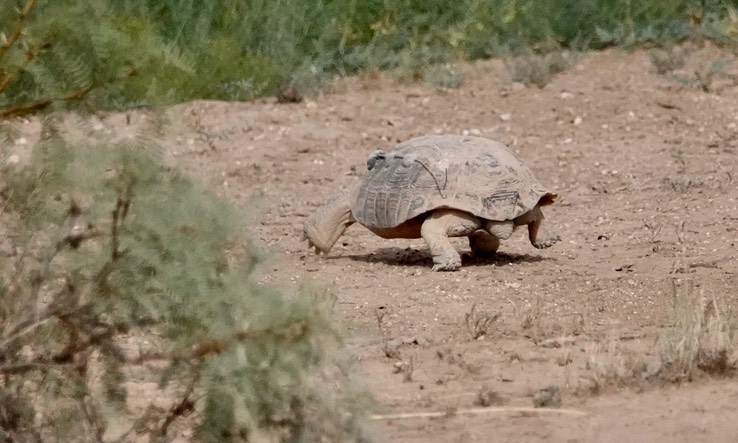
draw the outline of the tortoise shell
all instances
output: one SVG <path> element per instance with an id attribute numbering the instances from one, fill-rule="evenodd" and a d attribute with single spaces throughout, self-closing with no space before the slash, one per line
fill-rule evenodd
<path id="1" fill-rule="evenodd" d="M 527 166 L 509 149 L 501 143 L 480 137 L 453 135 L 433 135 L 414 138 L 398 144 L 388 152 L 374 151 L 367 160 L 368 171 L 360 185 L 349 200 L 353 217 L 360 223 L 370 228 L 394 228 L 407 221 L 436 209 L 447 208 L 461 210 L 485 219 L 499 221 L 511 220 L 529 211 L 539 204 L 544 205 L 551 204 L 556 196 L 541 185 Z"/>

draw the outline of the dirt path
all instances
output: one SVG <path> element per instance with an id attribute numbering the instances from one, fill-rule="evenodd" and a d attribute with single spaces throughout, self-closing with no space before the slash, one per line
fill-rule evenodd
<path id="1" fill-rule="evenodd" d="M 543 89 L 511 83 L 501 62 L 484 62 L 464 67 L 465 83 L 460 89 L 438 90 L 428 86 L 397 84 L 383 75 L 368 75 L 340 82 L 333 93 L 296 104 L 195 102 L 172 109 L 174 126 L 165 143 L 172 158 L 243 206 L 256 194 L 264 204 L 253 233 L 279 256 L 264 278 L 278 282 L 312 280 L 328 286 L 338 296 L 337 311 L 357 360 L 356 369 L 385 412 L 449 411 L 448 417 L 378 420 L 378 428 L 386 441 L 736 441 L 738 437 L 738 383 L 732 380 L 701 380 L 678 387 L 652 388 L 648 383 L 593 394 L 607 370 L 625 370 L 636 361 L 650 375 L 657 369 L 659 338 L 671 323 L 675 286 L 678 297 L 703 294 L 736 306 L 738 226 L 738 86 L 720 77 L 707 90 L 657 75 L 646 52 L 607 51 L 586 56 Z M 561 198 L 545 214 L 564 240 L 551 249 L 536 251 L 520 233 L 502 245 L 498 258 L 483 262 L 466 260 L 461 272 L 430 273 L 431 259 L 422 241 L 381 240 L 359 226 L 350 228 L 327 259 L 311 255 L 299 236 L 304 219 L 323 200 L 359 182 L 367 153 L 419 134 L 464 133 L 498 139 L 515 149 L 545 185 L 557 191 Z M 561 413 L 500 412 L 465 415 L 462 410 L 477 407 L 480 400 L 495 407 L 532 407 L 535 394 L 551 385 L 559 387 L 560 408 L 584 412 L 584 416 Z M 465 319 L 474 305 L 477 315 L 500 315 L 483 339 L 472 340 Z M 684 77 L 729 54 L 707 47 L 690 53 Z M 125 126 L 121 118 L 112 118 L 105 124 Z"/>

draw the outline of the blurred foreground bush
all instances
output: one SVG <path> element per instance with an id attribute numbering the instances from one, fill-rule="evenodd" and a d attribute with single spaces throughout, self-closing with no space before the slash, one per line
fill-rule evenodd
<path id="1" fill-rule="evenodd" d="M 149 435 L 152 441 L 186 433 L 201 441 L 322 441 L 365 441 L 362 420 L 365 396 L 352 386 L 340 339 L 330 321 L 333 299 L 306 289 L 288 295 L 260 283 L 254 275 L 263 256 L 244 236 L 248 218 L 226 202 L 210 194 L 177 171 L 163 167 L 152 152 L 137 145 L 141 143 L 71 145 L 60 136 L 54 118 L 46 118 L 42 138 L 25 166 L 5 166 L 0 173 L 0 356 L 0 439 L 4 441 L 115 441 Z"/>

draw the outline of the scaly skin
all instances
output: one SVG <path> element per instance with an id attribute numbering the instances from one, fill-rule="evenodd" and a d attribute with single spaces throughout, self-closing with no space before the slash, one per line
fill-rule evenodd
<path id="1" fill-rule="evenodd" d="M 449 237 L 468 236 L 478 230 L 481 226 L 481 222 L 477 217 L 463 211 L 444 209 L 440 209 L 433 212 L 424 222 L 421 228 L 421 235 L 429 247 L 432 255 L 434 264 L 432 271 L 455 271 L 461 267 L 461 258 L 458 252 L 449 241 Z"/>
<path id="2" fill-rule="evenodd" d="M 515 224 L 520 225 L 527 224 L 529 233 L 529 239 L 532 245 L 539 249 L 544 249 L 552 246 L 560 240 L 560 236 L 544 227 L 542 223 L 545 218 L 539 206 L 537 206 L 530 211 L 515 219 Z"/>
<path id="3" fill-rule="evenodd" d="M 512 234 L 515 228 L 514 220 L 502 221 L 498 221 L 486 220 L 484 223 L 484 229 L 499 239 L 505 240 L 509 238 Z"/>
<path id="4" fill-rule="evenodd" d="M 352 215 L 349 205 L 349 200 L 352 190 L 347 190 L 324 203 L 313 215 L 306 220 L 303 230 L 303 239 L 307 239 L 309 243 L 309 247 L 314 247 L 318 254 L 322 253 L 327 254 L 338 239 L 355 220 Z"/>

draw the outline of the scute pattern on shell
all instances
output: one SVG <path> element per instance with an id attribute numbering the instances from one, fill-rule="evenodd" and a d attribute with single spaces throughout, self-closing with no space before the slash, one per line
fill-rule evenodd
<path id="1" fill-rule="evenodd" d="M 387 153 L 373 153 L 369 160 L 370 169 L 351 200 L 351 208 L 354 218 L 362 224 L 371 228 L 393 228 L 412 218 L 434 209 L 447 208 L 459 209 L 485 219 L 502 221 L 514 219 L 535 207 L 543 196 L 552 195 L 539 183 L 530 170 L 503 144 L 480 137 L 449 135 L 435 135 L 415 138 L 399 144 Z"/>

